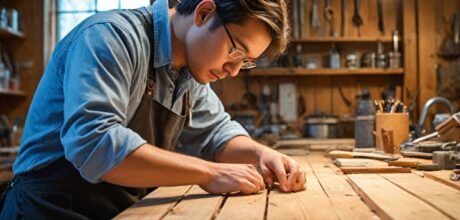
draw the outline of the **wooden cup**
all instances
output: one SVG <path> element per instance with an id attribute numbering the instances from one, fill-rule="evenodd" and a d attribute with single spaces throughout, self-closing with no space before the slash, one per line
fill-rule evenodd
<path id="1" fill-rule="evenodd" d="M 400 154 L 400 144 L 408 140 L 409 136 L 409 117 L 408 113 L 376 113 L 376 149 L 392 154 Z"/>

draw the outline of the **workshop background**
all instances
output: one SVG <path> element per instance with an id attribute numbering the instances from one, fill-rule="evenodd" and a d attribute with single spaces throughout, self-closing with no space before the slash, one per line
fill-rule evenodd
<path id="1" fill-rule="evenodd" d="M 434 130 L 434 126 L 460 110 L 460 0 L 291 0 L 289 7 L 292 25 L 292 41 L 285 55 L 276 61 L 260 60 L 256 69 L 242 72 L 238 77 L 226 79 L 211 85 L 233 118 L 241 122 L 254 138 L 271 145 L 280 140 L 305 139 L 356 139 L 356 144 L 363 148 L 376 147 L 376 137 L 373 133 L 376 125 L 376 113 L 408 113 L 408 123 L 402 125 L 407 132 L 403 141 L 420 137 Z M 0 178 L 3 183 L 11 177 L 11 165 L 14 160 L 28 109 L 36 88 L 55 45 L 75 24 L 91 14 L 110 9 L 133 8 L 150 4 L 150 1 L 92 0 L 79 1 L 63 0 L 2 0 L 0 4 L 0 112 L 1 116 L 0 125 Z"/>

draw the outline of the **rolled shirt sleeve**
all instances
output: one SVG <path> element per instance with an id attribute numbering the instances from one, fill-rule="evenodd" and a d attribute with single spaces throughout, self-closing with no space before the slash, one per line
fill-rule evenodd
<path id="1" fill-rule="evenodd" d="M 135 50 L 136 45 L 129 33 L 110 23 L 102 23 L 93 25 L 85 30 L 71 45 L 68 50 L 68 58 L 65 65 L 65 73 L 63 78 L 64 106 L 64 118 L 62 130 L 60 134 L 65 156 L 79 171 L 82 177 L 93 183 L 101 182 L 100 178 L 118 164 L 130 153 L 146 142 L 143 138 L 127 127 L 127 112 L 129 101 L 132 76 L 135 71 L 136 61 L 139 56 Z"/>
<path id="2" fill-rule="evenodd" d="M 231 120 L 229 114 L 225 112 L 223 105 L 220 100 L 211 88 L 209 84 L 205 85 L 196 85 L 192 90 L 192 122 L 191 126 L 187 123 L 179 139 L 180 143 L 189 147 L 191 146 L 197 150 L 199 156 L 207 160 L 213 161 L 217 152 L 221 151 L 228 141 L 237 136 L 249 136 L 247 132 L 238 122 Z"/>

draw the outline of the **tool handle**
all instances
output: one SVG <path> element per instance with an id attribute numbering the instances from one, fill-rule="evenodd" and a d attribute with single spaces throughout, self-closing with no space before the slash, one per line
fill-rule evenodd
<path id="1" fill-rule="evenodd" d="M 379 31 L 380 31 L 383 36 L 384 34 L 384 28 L 383 13 L 382 4 L 382 0 L 377 0 L 378 14 L 378 25 Z"/>
<path id="2" fill-rule="evenodd" d="M 460 125 L 458 123 L 452 116 L 445 121 L 443 122 L 435 128 L 437 132 L 441 135 L 444 134 L 453 129 L 454 129 Z"/>

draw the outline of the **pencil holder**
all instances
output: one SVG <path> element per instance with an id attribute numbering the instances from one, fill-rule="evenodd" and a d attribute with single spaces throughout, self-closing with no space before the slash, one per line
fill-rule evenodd
<path id="1" fill-rule="evenodd" d="M 408 113 L 376 113 L 376 149 L 392 154 L 400 154 L 400 144 L 405 142 L 409 137 L 409 117 Z"/>

